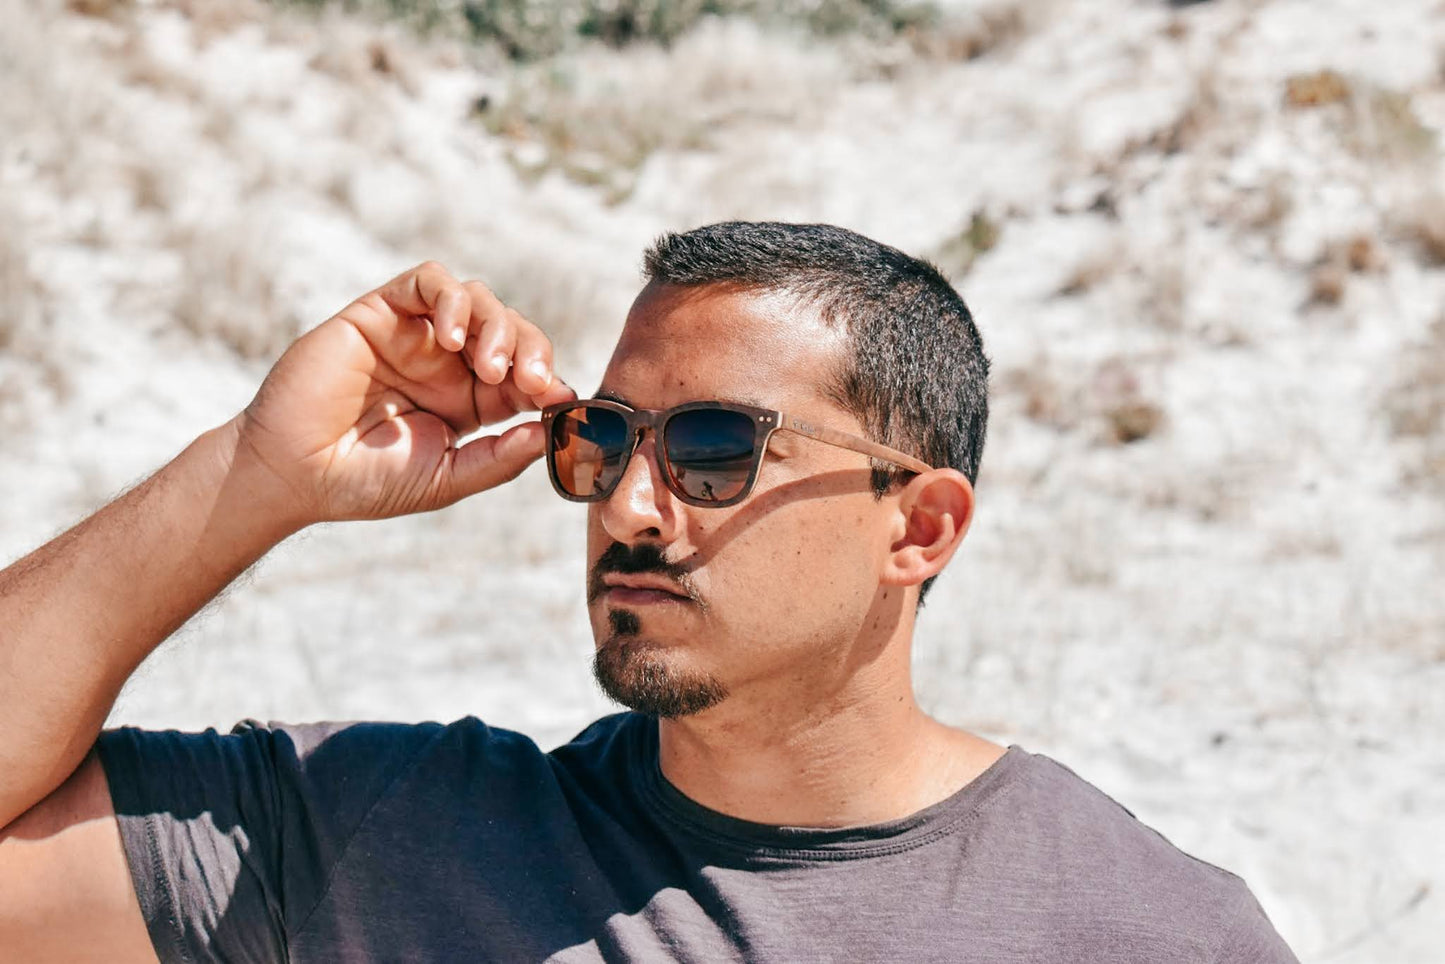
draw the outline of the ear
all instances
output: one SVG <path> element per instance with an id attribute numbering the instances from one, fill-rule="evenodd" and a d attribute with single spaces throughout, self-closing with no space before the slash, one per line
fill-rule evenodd
<path id="1" fill-rule="evenodd" d="M 974 512 L 974 493 L 968 478 L 957 470 L 944 468 L 919 474 L 908 483 L 900 494 L 898 506 L 901 535 L 890 548 L 880 579 L 886 585 L 918 585 L 941 571 L 949 561 L 968 530 Z"/>

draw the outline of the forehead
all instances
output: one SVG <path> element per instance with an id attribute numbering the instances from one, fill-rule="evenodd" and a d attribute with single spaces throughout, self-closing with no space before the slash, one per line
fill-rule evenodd
<path id="1" fill-rule="evenodd" d="M 818 311 L 792 294 L 712 285 L 685 288 L 650 284 L 635 300 L 598 392 L 613 395 L 639 408 L 663 408 L 699 399 L 720 399 L 780 408 L 827 399 L 827 389 L 842 360 L 845 344 L 843 333 L 825 323 Z"/>

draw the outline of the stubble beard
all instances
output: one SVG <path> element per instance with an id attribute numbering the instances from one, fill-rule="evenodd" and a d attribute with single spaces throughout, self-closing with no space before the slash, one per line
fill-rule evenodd
<path id="1" fill-rule="evenodd" d="M 716 705 L 726 698 L 727 690 L 719 680 L 707 673 L 687 671 L 672 664 L 667 658 L 664 650 L 649 643 L 642 635 L 641 619 L 632 610 L 610 608 L 607 614 L 609 632 L 596 651 L 593 663 L 593 672 L 598 685 L 610 699 L 637 712 L 668 719 L 693 715 Z"/>

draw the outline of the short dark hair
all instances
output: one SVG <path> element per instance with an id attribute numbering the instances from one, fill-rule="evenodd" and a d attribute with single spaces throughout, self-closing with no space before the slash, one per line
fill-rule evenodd
<path id="1" fill-rule="evenodd" d="M 722 284 L 794 294 L 818 310 L 828 325 L 841 325 L 849 342 L 847 359 L 825 390 L 844 408 L 855 415 L 875 440 L 912 454 L 932 465 L 954 467 L 975 483 L 986 433 L 988 364 L 980 336 L 964 300 L 934 265 L 851 231 L 831 225 L 766 222 L 725 222 L 661 236 L 644 255 L 644 277 L 652 283 L 681 286 Z M 879 497 L 897 483 L 900 473 L 895 467 L 875 462 L 872 482 Z M 920 600 L 932 583 L 930 579 L 921 586 Z"/>

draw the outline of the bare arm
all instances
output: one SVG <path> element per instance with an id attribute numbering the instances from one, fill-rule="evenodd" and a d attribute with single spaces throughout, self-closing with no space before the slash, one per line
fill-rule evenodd
<path id="1" fill-rule="evenodd" d="M 34 903 L 74 892 L 74 908 L 83 907 L 87 867 L 115 869 L 115 821 L 108 790 L 93 758 L 77 776 L 81 790 L 59 790 L 88 754 L 123 683 L 153 649 L 252 563 L 289 534 L 317 521 L 385 517 L 435 509 L 511 479 L 542 453 L 541 428 L 533 422 L 459 446 L 459 439 L 480 427 L 573 395 L 551 372 L 551 348 L 542 334 L 477 283 L 460 284 L 438 265 L 426 263 L 370 293 L 297 341 L 276 364 L 250 406 L 229 423 L 202 436 L 149 480 L 0 574 L 0 828 L 0 889 L 17 882 L 16 866 L 44 864 L 68 885 L 37 892 L 24 904 L 0 892 L 0 938 L 19 940 L 22 930 L 65 915 Z"/>
<path id="2" fill-rule="evenodd" d="M 278 503 L 275 483 L 237 457 L 239 432 L 235 422 L 202 436 L 160 472 L 71 530 L 0 573 L 0 753 L 0 826 L 6 825 L 63 782 L 90 749 L 123 683 L 153 648 L 296 526 L 266 505 Z"/>
<path id="3" fill-rule="evenodd" d="M 92 753 L 71 776 L 44 801 L 0 832 L 0 948 L 6 961 L 122 964 L 156 961 L 129 872 L 108 788 L 99 760 Z"/>

